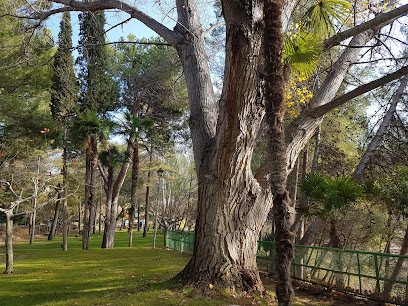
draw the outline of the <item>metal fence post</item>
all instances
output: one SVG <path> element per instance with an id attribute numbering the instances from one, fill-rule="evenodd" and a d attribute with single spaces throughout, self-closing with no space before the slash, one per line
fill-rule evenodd
<path id="1" fill-rule="evenodd" d="M 357 259 L 358 269 L 359 285 L 359 290 L 360 294 L 362 294 L 362 290 L 361 275 L 361 269 L 360 264 L 359 253 L 357 253 Z"/>
<path id="2" fill-rule="evenodd" d="M 374 255 L 374 260 L 376 276 L 376 292 L 380 292 L 379 274 L 379 270 L 378 265 L 377 255 Z"/>

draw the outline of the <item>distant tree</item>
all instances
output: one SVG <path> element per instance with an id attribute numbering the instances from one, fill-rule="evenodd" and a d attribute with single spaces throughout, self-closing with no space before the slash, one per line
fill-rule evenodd
<path id="1" fill-rule="evenodd" d="M 65 252 L 67 249 L 67 200 L 66 196 L 68 187 L 67 180 L 68 139 L 67 137 L 68 129 L 68 122 L 70 117 L 74 115 L 75 107 L 78 96 L 78 86 L 74 69 L 74 61 L 71 53 L 72 43 L 72 37 L 71 18 L 69 12 L 64 12 L 62 20 L 60 24 L 60 32 L 58 38 L 58 48 L 54 60 L 53 67 L 54 73 L 52 78 L 51 95 L 51 113 L 55 119 L 62 123 L 63 127 L 63 136 L 62 147 L 63 151 L 62 158 L 62 175 L 63 179 L 61 191 L 61 198 L 64 198 L 63 203 L 63 242 L 62 247 Z M 57 221 L 58 213 L 57 207 L 49 239 L 52 239 L 55 234 L 55 225 Z M 56 205 L 59 205 L 60 201 L 57 201 Z"/>
<path id="2" fill-rule="evenodd" d="M 81 142 L 85 152 L 85 203 L 83 220 L 84 227 L 82 233 L 82 249 L 89 249 L 90 234 L 94 221 L 96 206 L 95 200 L 96 198 L 96 178 L 98 166 L 98 141 L 106 140 L 115 124 L 110 119 L 99 119 L 96 113 L 89 110 L 86 114 L 79 114 L 78 119 L 74 121 L 73 130 L 77 140 Z"/>
<path id="3" fill-rule="evenodd" d="M 403 238 L 399 255 L 408 255 L 408 226 L 407 222 L 408 218 L 408 167 L 400 167 L 396 172 L 379 181 L 378 187 L 380 188 L 382 194 L 385 198 L 393 206 L 393 210 L 399 214 L 404 218 L 406 227 Z M 399 258 L 392 271 L 390 277 L 390 281 L 385 282 L 383 291 L 386 296 L 390 296 L 391 294 L 394 283 L 401 271 L 404 263 L 404 258 Z"/>
<path id="4" fill-rule="evenodd" d="M 3 203 L 0 206 L 0 212 L 6 216 L 6 238 L 5 242 L 6 252 L 6 268 L 5 273 L 9 274 L 13 273 L 13 247 L 12 243 L 13 239 L 13 218 L 20 216 L 29 215 L 34 213 L 39 209 L 56 200 L 55 198 L 49 196 L 50 190 L 47 180 L 41 180 L 39 173 L 34 173 L 33 177 L 31 178 L 32 186 L 28 191 L 23 188 L 22 187 L 18 193 L 16 189 L 18 185 L 23 183 L 21 182 L 16 182 L 12 180 L 1 180 L 0 183 L 1 188 L 0 197 Z M 24 205 L 32 201 L 34 201 L 38 204 L 33 207 L 30 205 Z M 32 234 L 36 229 L 32 228 Z M 42 200 L 38 203 L 36 202 L 40 199 Z"/>
<path id="5" fill-rule="evenodd" d="M 129 229 L 129 245 L 131 246 L 134 214 L 136 203 L 136 192 L 139 170 L 139 141 L 157 143 L 149 148 L 158 147 L 170 140 L 172 134 L 176 134 L 173 129 L 180 130 L 176 119 L 180 119 L 187 107 L 186 87 L 182 75 L 181 65 L 174 50 L 166 46 L 154 44 L 163 44 L 162 40 L 154 38 L 142 41 L 152 45 L 132 45 L 118 44 L 115 49 L 117 63 L 116 68 L 123 87 L 122 92 L 123 103 L 133 118 L 126 118 L 126 120 L 133 128 L 135 139 L 133 150 L 131 204 L 129 211 L 130 218 Z M 150 187 L 146 186 L 146 195 L 145 224 L 144 237 L 147 233 L 148 224 L 149 198 Z M 148 129 L 141 129 L 148 120 L 156 122 Z M 129 35 L 128 40 L 134 40 L 135 36 Z"/>
<path id="6" fill-rule="evenodd" d="M 84 12 L 79 15 L 80 27 L 80 55 L 77 61 L 80 70 L 79 74 L 80 80 L 80 90 L 81 96 L 79 106 L 80 112 L 87 113 L 87 122 L 94 124 L 94 128 L 100 125 L 97 122 L 98 116 L 107 117 L 107 112 L 116 108 L 118 101 L 118 88 L 111 75 L 108 70 L 108 64 L 109 58 L 104 36 L 105 16 L 103 12 Z M 86 169 L 85 180 L 86 184 L 85 199 L 84 231 L 82 233 L 83 241 L 83 249 L 89 249 L 90 229 L 92 228 L 95 209 L 94 197 L 95 191 L 95 179 L 97 167 L 97 135 L 99 132 L 93 131 L 86 138 L 85 146 L 86 158 Z"/>

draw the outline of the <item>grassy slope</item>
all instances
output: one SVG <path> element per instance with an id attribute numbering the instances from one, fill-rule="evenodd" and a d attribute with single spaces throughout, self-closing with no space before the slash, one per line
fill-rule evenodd
<path id="1" fill-rule="evenodd" d="M 63 252 L 60 247 L 61 237 L 57 237 L 54 241 L 38 240 L 31 246 L 26 242 L 14 243 L 15 258 L 13 275 L 0 274 L 0 306 L 33 305 L 136 305 L 211 305 L 252 304 L 253 300 L 234 300 L 226 296 L 216 295 L 212 298 L 204 298 L 199 296 L 189 295 L 192 289 L 178 290 L 170 280 L 185 266 L 190 256 L 177 252 L 163 250 L 162 236 L 158 236 L 158 248 L 153 251 L 152 246 L 153 239 L 152 234 L 145 238 L 141 237 L 141 233 L 135 232 L 134 237 L 133 248 L 127 248 L 128 238 L 127 231 L 116 232 L 115 248 L 110 250 L 100 248 L 103 237 L 92 237 L 90 250 L 86 251 L 81 250 L 81 239 L 73 236 L 69 237 L 69 251 Z M 0 271 L 5 269 L 5 248 L 0 246 Z M 298 300 L 293 305 L 318 305 L 313 303 L 303 303 Z"/>

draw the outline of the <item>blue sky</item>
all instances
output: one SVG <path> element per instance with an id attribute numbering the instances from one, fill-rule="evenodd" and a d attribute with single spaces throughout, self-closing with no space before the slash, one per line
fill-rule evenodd
<path id="1" fill-rule="evenodd" d="M 136 38 L 147 38 L 158 35 L 136 19 L 132 19 L 126 23 L 111 30 L 107 34 L 107 42 L 111 42 L 118 41 L 122 37 L 127 37 L 128 34 L 132 34 L 136 36 Z M 127 19 L 129 15 L 123 12 L 109 11 L 105 11 L 107 22 L 105 29 L 106 31 L 111 27 Z M 165 24 L 168 28 L 174 28 L 175 22 L 169 18 L 162 15 L 159 8 L 152 6 L 148 9 L 142 10 L 146 13 Z M 58 36 L 62 14 L 57 14 L 48 19 L 45 24 L 51 31 L 55 41 L 56 41 Z M 71 12 L 71 21 L 73 29 L 73 44 L 75 47 L 78 43 L 79 37 L 79 31 L 78 12 Z"/>

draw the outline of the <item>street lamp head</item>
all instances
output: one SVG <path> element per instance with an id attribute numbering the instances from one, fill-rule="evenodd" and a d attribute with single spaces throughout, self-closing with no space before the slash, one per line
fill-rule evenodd
<path id="1" fill-rule="evenodd" d="M 158 176 L 161 177 L 163 176 L 164 170 L 161 168 L 160 167 L 157 171 Z"/>

